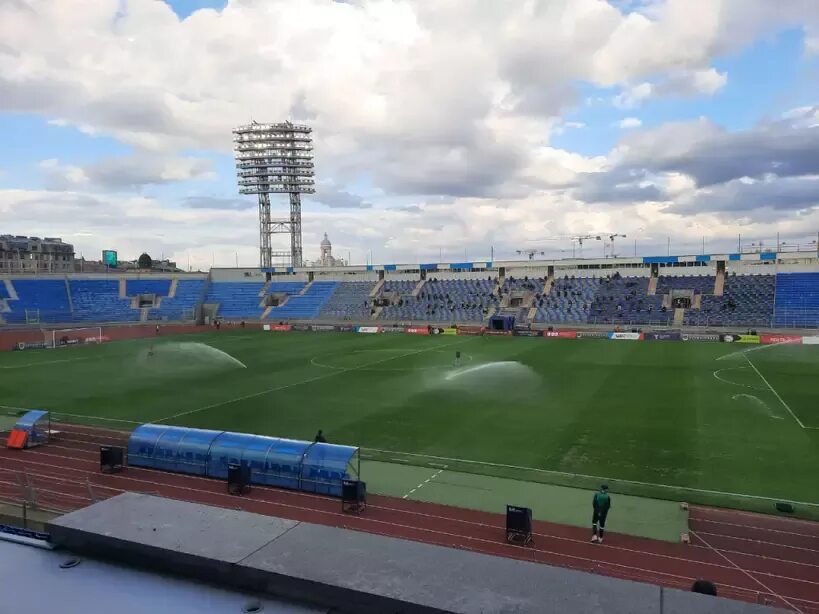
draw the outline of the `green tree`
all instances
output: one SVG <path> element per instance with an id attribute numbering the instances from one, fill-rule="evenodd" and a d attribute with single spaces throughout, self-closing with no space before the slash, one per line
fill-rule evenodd
<path id="1" fill-rule="evenodd" d="M 141 269 L 152 269 L 152 260 L 148 253 L 144 253 L 139 256 L 138 262 L 138 267 Z"/>

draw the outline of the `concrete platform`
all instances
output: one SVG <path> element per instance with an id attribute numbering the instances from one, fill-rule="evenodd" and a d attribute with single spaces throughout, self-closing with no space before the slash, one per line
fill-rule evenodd
<path id="1" fill-rule="evenodd" d="M 769 608 L 552 567 L 381 536 L 131 493 L 127 493 L 53 520 L 49 526 L 54 542 L 70 550 L 193 577 L 235 588 L 272 594 L 348 612 L 377 612 L 532 613 L 555 612 L 625 614 L 699 614 L 712 613 L 729 614 L 775 612 Z"/>

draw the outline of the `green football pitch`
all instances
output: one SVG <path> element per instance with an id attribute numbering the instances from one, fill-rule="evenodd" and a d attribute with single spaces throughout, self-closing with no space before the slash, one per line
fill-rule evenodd
<path id="1" fill-rule="evenodd" d="M 129 341 L 48 351 L 0 353 L 0 408 L 13 413 L 18 408 L 45 408 L 70 420 L 127 429 L 146 421 L 310 440 L 320 428 L 331 442 L 358 445 L 373 474 L 385 474 L 384 463 L 403 464 L 408 495 L 416 477 L 425 478 L 444 468 L 466 480 L 510 480 L 539 486 L 592 488 L 605 479 L 617 493 L 675 501 L 699 502 L 772 512 L 775 501 L 794 501 L 798 514 L 819 519 L 819 346 L 745 346 L 724 344 L 456 336 L 426 337 L 396 334 L 266 333 L 244 329 L 216 333 Z M 384 481 L 389 494 L 400 495 L 405 486 L 399 479 Z"/>

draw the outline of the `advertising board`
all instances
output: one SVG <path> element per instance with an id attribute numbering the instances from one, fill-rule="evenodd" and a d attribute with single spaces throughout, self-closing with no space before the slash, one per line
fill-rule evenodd
<path id="1" fill-rule="evenodd" d="M 434 335 L 456 335 L 458 331 L 454 328 L 433 327 L 430 332 Z"/>
<path id="2" fill-rule="evenodd" d="M 724 342 L 731 343 L 760 344 L 760 335 L 738 334 L 724 334 L 720 336 L 720 340 Z"/>
<path id="3" fill-rule="evenodd" d="M 680 341 L 682 337 L 680 333 L 676 332 L 651 332 L 647 333 L 644 333 L 644 339 L 652 341 Z"/>
<path id="4" fill-rule="evenodd" d="M 355 327 L 350 325 L 337 325 L 339 326 L 334 326 L 335 331 L 340 332 L 353 332 L 355 331 Z"/>
<path id="5" fill-rule="evenodd" d="M 543 332 L 539 330 L 517 329 L 514 332 L 514 336 L 531 337 L 542 337 Z"/>
<path id="6" fill-rule="evenodd" d="M 513 332 L 510 330 L 484 330 L 483 334 L 493 336 L 512 336 Z"/>
<path id="7" fill-rule="evenodd" d="M 404 330 L 408 334 L 423 335 L 429 335 L 430 331 L 429 327 L 408 327 Z"/>
<path id="8" fill-rule="evenodd" d="M 380 327 L 361 326 L 357 328 L 356 332 L 360 333 L 369 334 L 376 334 L 380 332 Z"/>
<path id="9" fill-rule="evenodd" d="M 18 351 L 37 349 L 45 349 L 47 346 L 45 342 L 18 342 L 14 349 Z"/>
<path id="10" fill-rule="evenodd" d="M 330 325 L 310 325 L 310 330 L 318 332 L 335 331 L 338 327 Z"/>
<path id="11" fill-rule="evenodd" d="M 760 336 L 760 344 L 803 344 L 803 337 L 798 335 L 772 334 L 764 334 Z"/>
<path id="12" fill-rule="evenodd" d="M 269 329 L 265 329 L 275 332 L 281 332 L 290 331 L 292 328 L 292 326 L 288 324 L 279 324 L 275 325 L 270 325 Z"/>
<path id="13" fill-rule="evenodd" d="M 384 333 L 402 333 L 406 332 L 404 327 L 396 326 L 383 326 L 385 327 L 381 327 L 381 332 Z"/>
<path id="14" fill-rule="evenodd" d="M 643 339 L 643 333 L 627 332 L 608 332 L 608 338 L 614 340 L 627 340 L 638 341 Z"/>
<path id="15" fill-rule="evenodd" d="M 292 330 L 297 331 L 309 331 L 313 328 L 309 325 L 305 324 L 296 324 L 292 325 Z"/>
<path id="16" fill-rule="evenodd" d="M 459 326 L 457 330 L 457 335 L 472 336 L 479 336 L 483 334 L 484 328 L 480 326 Z"/>
<path id="17" fill-rule="evenodd" d="M 695 341 L 716 342 L 720 341 L 720 335 L 715 333 L 684 333 L 679 337 L 683 341 Z"/>
<path id="18" fill-rule="evenodd" d="M 802 338 L 802 344 L 809 345 L 819 345 L 819 336 L 806 336 Z"/>
<path id="19" fill-rule="evenodd" d="M 543 334 L 544 337 L 553 338 L 559 338 L 576 339 L 578 336 L 578 332 L 573 330 L 555 330 L 551 331 L 545 331 Z"/>
<path id="20" fill-rule="evenodd" d="M 577 332 L 577 338 L 608 338 L 610 333 L 602 331 L 589 331 L 587 332 Z"/>

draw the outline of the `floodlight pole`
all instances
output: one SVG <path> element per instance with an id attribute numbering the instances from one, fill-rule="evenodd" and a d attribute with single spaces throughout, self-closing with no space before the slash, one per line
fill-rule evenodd
<path id="1" fill-rule="evenodd" d="M 311 130 L 308 126 L 286 122 L 274 124 L 263 124 L 255 122 L 233 129 L 238 183 L 240 194 L 257 194 L 259 206 L 260 264 L 261 269 L 272 269 L 273 263 L 272 234 L 290 234 L 290 266 L 297 267 L 303 266 L 301 194 L 315 194 Z M 290 212 L 288 219 L 271 219 L 270 197 L 272 193 L 289 194 Z"/>

